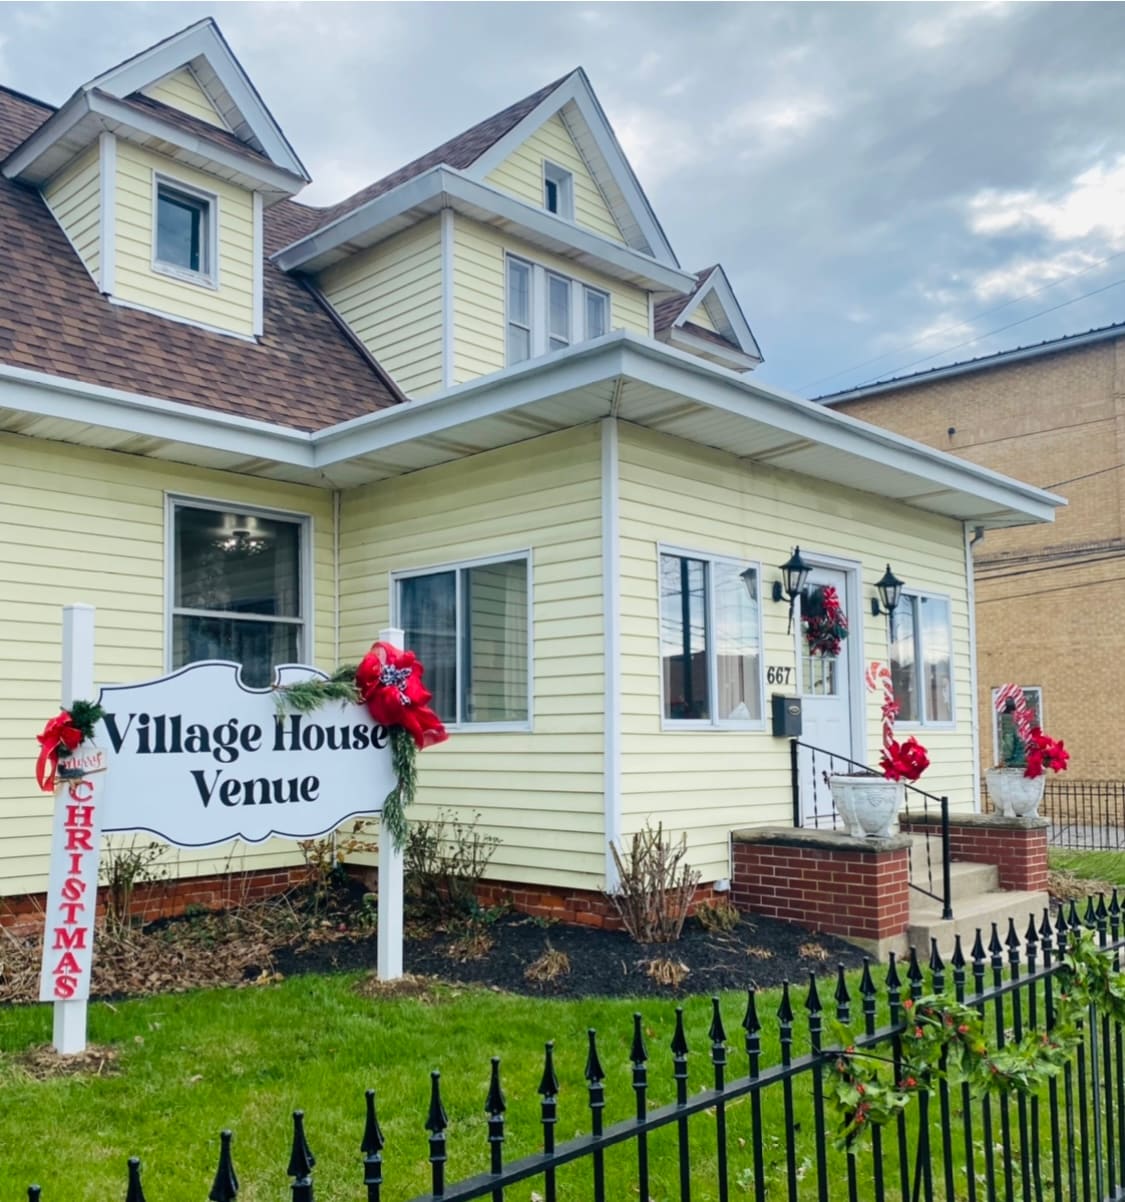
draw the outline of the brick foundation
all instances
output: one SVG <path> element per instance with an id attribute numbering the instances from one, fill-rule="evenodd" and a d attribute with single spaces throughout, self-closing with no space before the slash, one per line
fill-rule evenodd
<path id="1" fill-rule="evenodd" d="M 1004 890 L 1040 891 L 1047 888 L 1048 863 L 1047 822 L 1042 819 L 1007 818 L 995 815 L 953 814 L 950 818 L 950 861 L 994 864 L 998 867 L 1000 888 Z M 940 817 L 932 815 L 923 820 L 902 821 L 903 832 L 924 833 L 928 827 L 940 826 Z"/>
<path id="2" fill-rule="evenodd" d="M 902 837 L 860 840 L 830 832 L 787 828 L 739 830 L 733 833 L 733 869 L 731 899 L 740 911 L 760 914 L 870 944 L 879 944 L 902 937 L 909 919 L 909 840 Z"/>
<path id="3" fill-rule="evenodd" d="M 489 881 L 478 886 L 477 895 L 482 905 L 510 904 L 515 910 L 532 916 L 553 919 L 564 923 L 596 927 L 611 930 L 622 930 L 622 924 L 614 906 L 602 892 L 551 886 Z M 700 885 L 693 896 L 689 913 L 693 913 L 701 901 L 714 902 L 720 898 L 729 898 L 729 894 L 716 893 L 712 885 Z"/>
<path id="4" fill-rule="evenodd" d="M 182 914 L 188 906 L 201 906 L 209 910 L 226 909 L 282 893 L 307 881 L 307 870 L 302 866 L 227 874 L 219 874 L 136 885 L 129 912 L 143 923 Z M 0 898 L 0 926 L 19 934 L 41 932 L 44 922 L 45 893 Z M 98 890 L 97 915 L 103 915 L 105 890 L 104 886 Z"/>

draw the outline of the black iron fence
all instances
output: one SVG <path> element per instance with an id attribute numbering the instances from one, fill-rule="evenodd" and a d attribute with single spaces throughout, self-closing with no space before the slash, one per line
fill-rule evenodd
<path id="1" fill-rule="evenodd" d="M 901 821 L 918 820 L 918 826 L 912 831 L 915 845 L 910 856 L 910 888 L 941 903 L 943 920 L 953 917 L 951 884 L 949 874 L 949 817 L 948 800 L 929 793 L 905 781 L 905 800 Z M 839 754 L 815 747 L 800 740 L 790 739 L 791 783 L 794 826 L 815 829 L 839 830 L 842 826 L 827 779 L 834 774 L 874 773 L 874 769 Z M 941 821 L 931 821 L 931 814 Z"/>
<path id="2" fill-rule="evenodd" d="M 976 1008 L 997 1047 L 1052 1029 L 1063 983 L 1057 979 L 1067 948 L 1082 927 L 1092 928 L 1114 975 L 1119 973 L 1125 915 L 1115 893 L 1111 901 L 1031 919 L 1022 938 L 1013 922 L 986 940 L 979 931 L 967 957 L 959 940 L 947 966 L 934 946 L 924 967 L 913 951 L 904 965 L 892 958 L 880 981 L 868 962 L 860 975 L 783 989 L 768 1009 L 753 988 L 748 992 L 737 1041 L 730 1039 L 719 999 L 712 999 L 706 1049 L 691 1050 L 681 1007 L 662 1059 L 672 1070 L 652 1074 L 644 1020 L 636 1014 L 630 1038 L 609 1038 L 614 1053 L 608 1072 L 594 1030 L 586 1036 L 584 1082 L 559 1083 L 550 1042 L 544 1055 L 538 1106 L 526 1103 L 519 1114 L 519 1141 L 540 1149 L 512 1160 L 505 1155 L 511 1131 L 499 1060 L 493 1059 L 480 1125 L 459 1115 L 453 1138 L 437 1072 L 431 1074 L 430 1105 L 415 1146 L 428 1160 L 429 1189 L 411 1202 L 467 1202 L 471 1199 L 604 1202 L 635 1198 L 826 1202 L 863 1200 L 1053 1202 L 1100 1202 L 1125 1196 L 1125 1030 L 1104 1011 L 1089 1010 L 1076 1049 L 1060 1074 L 1030 1093 L 977 1095 L 943 1077 L 886 1125 L 874 1127 L 852 1155 L 836 1142 L 823 1087 L 842 1049 L 827 1033 L 830 1018 L 850 1025 L 853 1050 L 901 1069 L 904 1033 L 923 994 L 941 994 Z M 366 1093 L 366 1122 L 357 1124 L 354 1162 L 320 1167 L 333 1196 L 391 1202 L 407 1193 L 384 1173 L 384 1144 L 372 1090 Z M 295 1113 L 288 1163 L 273 1182 L 255 1182 L 254 1196 L 278 1195 L 287 1174 L 292 1202 L 313 1202 L 315 1165 L 302 1112 Z M 233 1202 L 239 1192 L 230 1132 L 223 1132 L 210 1200 Z M 125 1202 L 144 1202 L 139 1162 L 129 1160 Z M 448 1167 L 476 1154 L 488 1169 L 451 1182 Z M 559 1142 L 559 1128 L 587 1133 Z"/>
<path id="3" fill-rule="evenodd" d="M 1125 851 L 1125 782 L 1069 780 L 1063 777 L 1048 776 L 1039 813 L 1050 823 L 1048 838 L 1050 845 L 1057 848 L 1081 851 Z M 986 784 L 982 794 L 987 798 Z"/>

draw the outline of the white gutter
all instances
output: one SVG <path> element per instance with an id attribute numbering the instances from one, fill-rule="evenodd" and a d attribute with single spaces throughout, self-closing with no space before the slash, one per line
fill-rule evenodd
<path id="1" fill-rule="evenodd" d="M 434 212 L 446 206 L 483 220 L 502 220 L 510 232 L 565 255 L 576 250 L 612 275 L 660 291 L 686 292 L 696 287 L 693 275 L 665 264 L 557 216 L 523 202 L 447 166 L 437 166 L 397 186 L 275 253 L 272 258 L 283 271 L 317 271 L 335 260 L 337 250 L 349 244 L 371 245 L 403 228 L 402 219 L 414 209 L 423 206 Z"/>

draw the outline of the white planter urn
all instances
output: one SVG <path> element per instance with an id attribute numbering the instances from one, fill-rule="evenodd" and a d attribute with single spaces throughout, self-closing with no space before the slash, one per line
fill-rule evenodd
<path id="1" fill-rule="evenodd" d="M 892 836 L 899 832 L 898 817 L 904 802 L 904 788 L 902 782 L 889 780 L 875 775 L 829 775 L 828 782 L 835 806 L 847 829 L 848 834 L 857 838 L 875 838 Z"/>
<path id="2" fill-rule="evenodd" d="M 1023 768 L 994 768 L 986 772 L 986 787 L 996 813 L 1003 817 L 1026 818 L 1035 818 L 1039 816 L 1039 807 L 1043 796 L 1046 778 L 1045 773 L 1033 778 L 1025 777 Z"/>

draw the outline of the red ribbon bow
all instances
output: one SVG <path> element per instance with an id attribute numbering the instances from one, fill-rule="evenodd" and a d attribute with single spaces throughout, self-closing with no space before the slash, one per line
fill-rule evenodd
<path id="1" fill-rule="evenodd" d="M 448 735 L 441 721 L 429 705 L 433 695 L 422 684 L 423 666 L 410 651 L 403 651 L 386 642 L 376 642 L 361 662 L 356 673 L 356 681 L 361 697 L 375 721 L 387 728 L 402 726 L 411 736 L 419 750 L 447 740 Z"/>
<path id="2" fill-rule="evenodd" d="M 73 751 L 83 740 L 82 732 L 74 726 L 69 711 L 63 710 L 60 714 L 49 721 L 37 738 L 41 748 L 36 767 L 36 777 L 39 787 L 46 792 L 54 791 L 57 766 L 60 750 Z"/>

